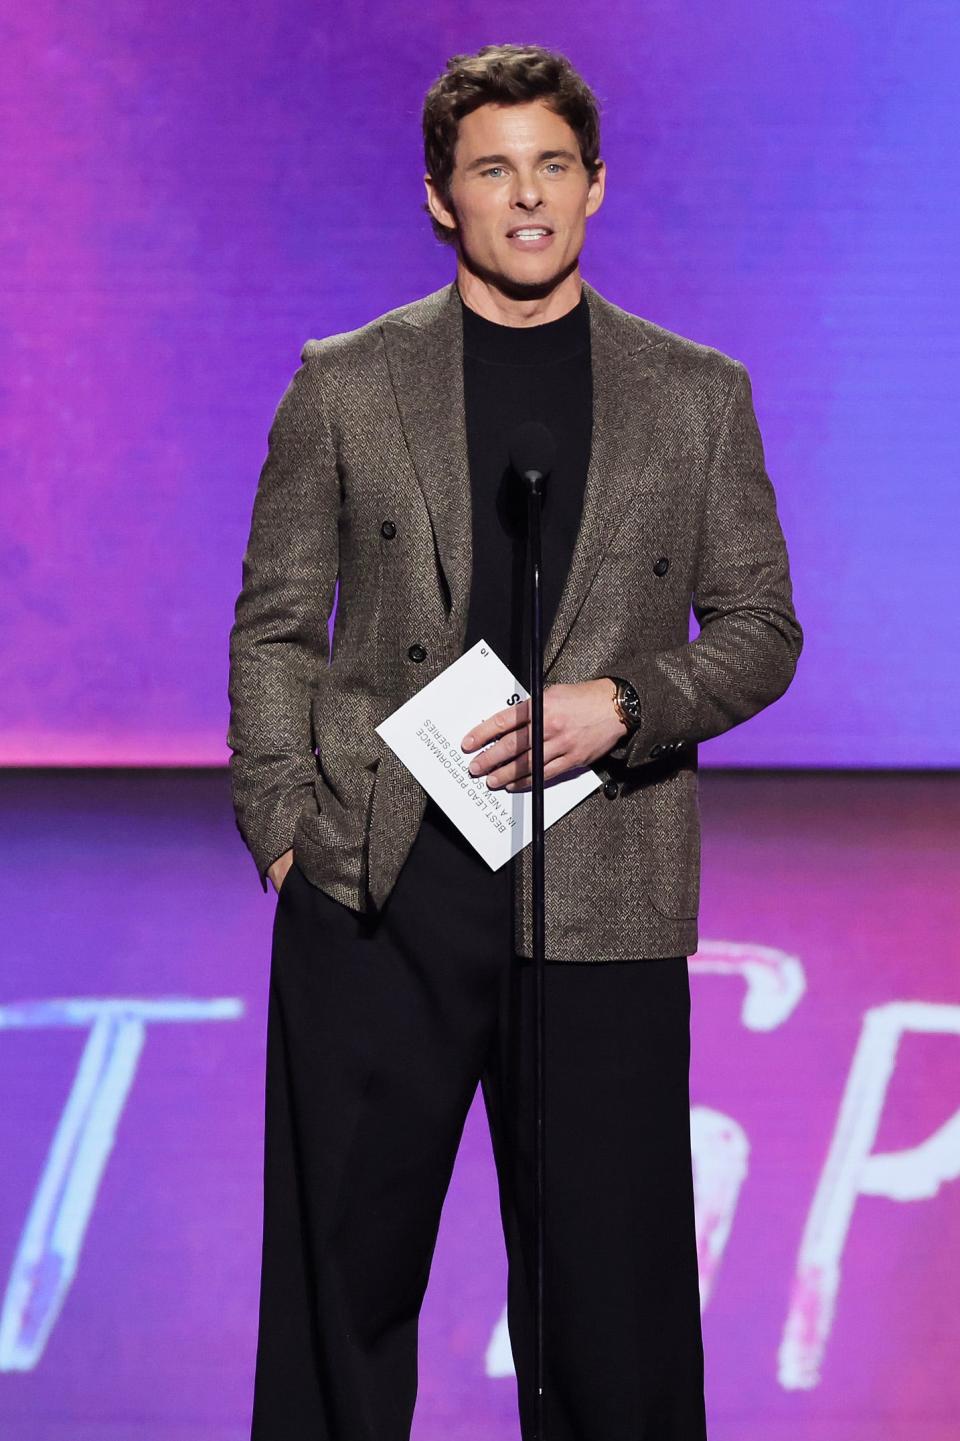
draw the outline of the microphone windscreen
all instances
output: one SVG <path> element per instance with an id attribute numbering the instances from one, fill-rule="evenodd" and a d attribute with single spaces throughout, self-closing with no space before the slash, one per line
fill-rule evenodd
<path id="1" fill-rule="evenodd" d="M 556 456 L 556 441 L 550 429 L 540 421 L 528 421 L 516 426 L 510 434 L 509 443 L 509 458 L 512 469 L 522 478 L 531 470 L 545 477 L 552 471 Z"/>

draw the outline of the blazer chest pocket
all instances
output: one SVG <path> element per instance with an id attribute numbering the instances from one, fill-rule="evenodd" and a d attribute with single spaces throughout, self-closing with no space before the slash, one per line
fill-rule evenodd
<path id="1" fill-rule="evenodd" d="M 605 553 L 603 563 L 628 573 L 632 581 L 673 590 L 680 576 L 688 576 L 697 541 L 694 517 L 692 488 L 681 471 L 679 476 L 669 472 L 655 475 L 638 495 L 637 502 L 621 520 Z"/>
<path id="2" fill-rule="evenodd" d="M 643 825 L 643 870 L 645 889 L 651 904 L 663 914 L 678 919 L 696 917 L 699 907 L 700 875 L 700 827 L 698 801 L 698 775 L 695 767 L 685 766 L 675 769 L 644 787 L 641 798 Z"/>

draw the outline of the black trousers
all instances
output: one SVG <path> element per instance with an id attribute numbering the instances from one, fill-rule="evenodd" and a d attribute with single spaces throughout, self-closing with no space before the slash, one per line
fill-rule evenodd
<path id="1" fill-rule="evenodd" d="M 533 963 L 513 952 L 510 866 L 493 874 L 433 805 L 382 913 L 361 917 L 317 890 L 294 863 L 281 886 L 275 918 L 269 995 L 264 1160 L 264 1226 L 252 1441 L 408 1441 L 416 1396 L 418 1322 L 445 1196 L 467 1112 L 481 1083 L 494 1147 L 508 1266 L 508 1325 L 517 1376 L 519 1420 L 524 1441 L 534 1437 L 534 1174 Z M 546 965 L 546 1413 L 549 1441 L 704 1441 L 706 1434 L 689 1120 L 689 988 L 686 956 L 659 959 Z"/>

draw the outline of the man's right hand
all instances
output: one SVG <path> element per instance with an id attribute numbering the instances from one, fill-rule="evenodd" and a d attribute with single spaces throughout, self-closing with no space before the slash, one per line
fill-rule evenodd
<path id="1" fill-rule="evenodd" d="M 292 847 L 275 860 L 268 869 L 267 874 L 274 885 L 275 889 L 279 893 L 283 880 L 293 861 L 293 851 Z"/>

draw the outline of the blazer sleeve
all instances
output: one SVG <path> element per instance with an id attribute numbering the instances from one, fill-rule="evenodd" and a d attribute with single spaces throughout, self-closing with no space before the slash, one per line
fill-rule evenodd
<path id="1" fill-rule="evenodd" d="M 242 581 L 229 638 L 229 722 L 227 734 L 232 796 L 237 826 L 255 861 L 263 890 L 268 888 L 267 871 L 275 859 L 292 847 L 296 822 L 315 780 L 316 762 L 311 733 L 311 696 L 323 685 L 329 658 L 328 625 L 338 570 L 339 481 L 335 451 L 321 391 L 320 363 L 310 341 L 301 351 L 301 363 L 280 400 L 268 434 L 268 452 L 259 476 L 247 546 L 242 561 Z"/>
<path id="2" fill-rule="evenodd" d="M 630 765 L 641 765 L 710 738 L 738 725 L 781 697 L 793 678 L 804 637 L 794 611 L 787 551 L 777 512 L 774 490 L 767 474 L 748 372 L 741 362 L 729 361 L 733 369 L 707 471 L 699 549 L 692 605 L 700 630 L 694 641 L 638 657 L 622 674 L 632 682 L 641 700 L 641 724 L 609 753 Z"/>

